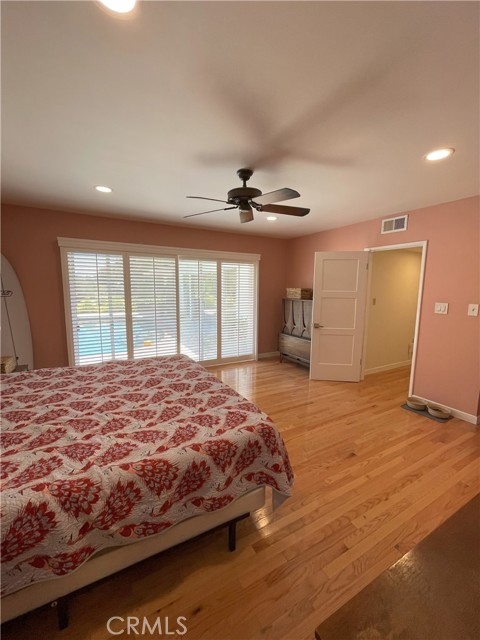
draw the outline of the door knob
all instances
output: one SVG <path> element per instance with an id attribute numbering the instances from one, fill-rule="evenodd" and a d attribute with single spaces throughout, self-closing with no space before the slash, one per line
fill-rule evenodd
<path id="1" fill-rule="evenodd" d="M 322 328 L 325 326 L 318 324 L 320 323 L 314 323 L 314 328 Z"/>

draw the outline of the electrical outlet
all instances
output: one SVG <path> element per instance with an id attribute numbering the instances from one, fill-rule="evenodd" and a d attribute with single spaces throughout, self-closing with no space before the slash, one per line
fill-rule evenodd
<path id="1" fill-rule="evenodd" d="M 434 313 L 439 314 L 446 314 L 448 313 L 448 309 L 449 303 L 437 302 L 435 304 Z"/>
<path id="2" fill-rule="evenodd" d="M 479 305 L 477 304 L 469 304 L 468 307 L 468 316 L 478 316 L 479 310 Z"/>

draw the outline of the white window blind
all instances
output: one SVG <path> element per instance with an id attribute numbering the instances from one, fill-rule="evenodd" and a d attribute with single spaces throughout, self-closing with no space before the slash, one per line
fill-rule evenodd
<path id="1" fill-rule="evenodd" d="M 72 337 L 75 364 L 86 364 L 115 359 L 124 359 L 128 358 L 124 286 L 123 259 L 122 255 L 74 252 L 69 252 L 68 257 L 68 265 L 70 289 L 70 305 Z"/>
<path id="2" fill-rule="evenodd" d="M 177 344 L 176 269 L 176 259 L 171 257 L 129 256 L 132 325 L 133 339 L 133 355 L 134 359 L 164 355 L 172 355 L 177 353 Z"/>
<path id="3" fill-rule="evenodd" d="M 80 365 L 114 359 L 139 358 L 183 353 L 198 361 L 212 364 L 256 357 L 256 324 L 258 255 L 248 259 L 249 254 L 229 254 L 221 252 L 200 252 L 196 256 L 194 251 L 119 243 L 107 243 L 69 239 L 58 239 L 61 247 L 70 364 Z"/>
<path id="4" fill-rule="evenodd" d="M 187 259 L 179 259 L 180 324 L 181 352 L 196 360 L 205 361 L 217 359 L 217 262 Z"/>
<path id="5" fill-rule="evenodd" d="M 222 346 L 222 358 L 248 355 L 254 352 L 255 302 L 255 266 L 252 264 L 223 262 L 222 266 L 221 287 L 221 299 L 222 319 L 221 324 Z"/>

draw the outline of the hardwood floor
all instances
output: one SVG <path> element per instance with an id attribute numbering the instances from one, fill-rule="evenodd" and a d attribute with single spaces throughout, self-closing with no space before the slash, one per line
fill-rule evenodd
<path id="1" fill-rule="evenodd" d="M 313 640 L 314 628 L 480 491 L 480 432 L 476 426 L 454 419 L 442 424 L 399 408 L 407 394 L 409 370 L 403 369 L 371 375 L 359 384 L 309 381 L 307 369 L 271 358 L 255 363 L 217 367 L 211 370 L 270 415 L 283 434 L 296 476 L 293 496 L 274 513 L 266 507 L 238 525 L 237 551 L 231 555 L 226 548 L 226 531 L 214 532 L 156 556 L 80 592 L 70 602 L 70 627 L 59 633 L 54 613 L 48 608 L 32 613 L 2 626 L 4 640 L 42 639 L 101 640 L 112 637 L 105 625 L 110 616 L 148 618 L 152 626 L 159 616 L 164 627 L 167 616 L 173 638 L 178 616 L 186 617 L 187 640 L 307 640 Z M 111 626 L 117 631 L 127 628 L 120 620 Z"/>

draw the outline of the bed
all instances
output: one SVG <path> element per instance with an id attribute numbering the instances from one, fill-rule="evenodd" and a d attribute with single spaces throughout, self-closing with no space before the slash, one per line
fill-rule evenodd
<path id="1" fill-rule="evenodd" d="M 224 523 L 231 523 L 264 505 L 266 487 L 271 487 L 275 507 L 291 494 L 293 475 L 282 438 L 269 417 L 186 355 L 135 360 L 120 360 L 94 365 L 18 372 L 2 376 L 2 541 L 2 622 L 59 598 L 171 546 Z"/>

